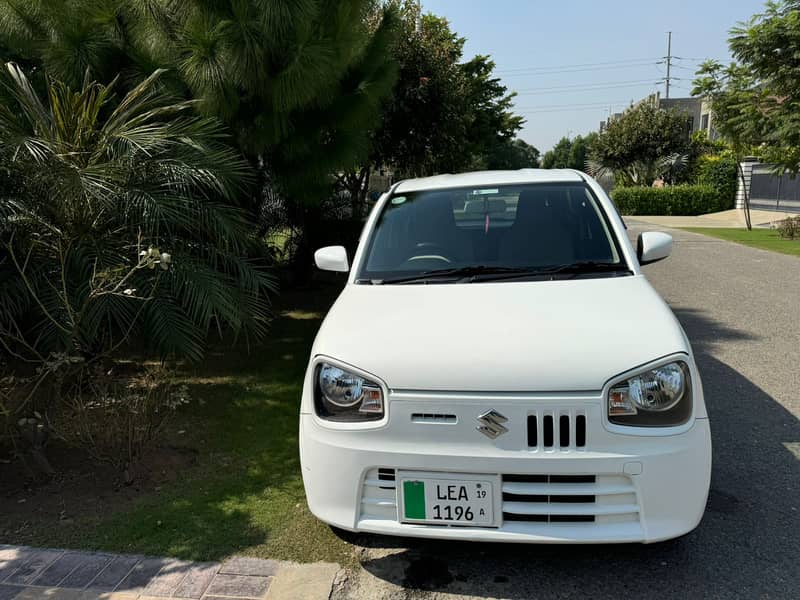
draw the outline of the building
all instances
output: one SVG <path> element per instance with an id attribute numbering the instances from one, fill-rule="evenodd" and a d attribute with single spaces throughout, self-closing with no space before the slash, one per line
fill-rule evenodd
<path id="1" fill-rule="evenodd" d="M 643 103 L 649 103 L 658 108 L 666 110 L 673 109 L 687 114 L 689 118 L 687 133 L 691 135 L 700 130 L 705 131 L 710 139 L 717 139 L 717 134 L 713 126 L 713 120 L 710 103 L 706 100 L 698 97 L 678 98 L 662 98 L 660 92 L 655 92 L 631 106 L 637 106 Z M 616 113 L 600 123 L 600 133 L 606 128 L 607 124 L 621 117 L 623 113 Z"/>

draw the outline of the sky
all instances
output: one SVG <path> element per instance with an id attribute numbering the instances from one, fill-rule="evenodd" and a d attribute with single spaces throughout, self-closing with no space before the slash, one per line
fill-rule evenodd
<path id="1" fill-rule="evenodd" d="M 464 60 L 478 54 L 489 54 L 496 63 L 496 73 L 511 91 L 518 91 L 514 110 L 528 121 L 518 136 L 545 153 L 563 136 L 584 135 L 599 128 L 599 124 L 610 112 L 619 112 L 633 100 L 638 100 L 657 90 L 664 95 L 665 57 L 667 53 L 667 31 L 672 31 L 673 69 L 670 97 L 690 96 L 691 82 L 699 62 L 709 58 L 730 61 L 726 38 L 731 27 L 763 10 L 763 0 L 543 0 L 422 0 L 423 11 L 446 17 L 454 31 L 466 39 Z"/>

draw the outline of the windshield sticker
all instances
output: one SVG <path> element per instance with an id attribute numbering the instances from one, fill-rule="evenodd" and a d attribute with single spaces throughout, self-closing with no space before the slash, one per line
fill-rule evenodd
<path id="1" fill-rule="evenodd" d="M 398 205 L 403 204 L 406 200 L 408 198 L 401 196 L 397 196 L 399 197 L 393 197 L 391 201 L 392 205 Z"/>
<path id="2" fill-rule="evenodd" d="M 474 190 L 472 191 L 472 195 L 488 195 L 497 194 L 499 193 L 499 189 L 495 188 L 493 189 L 480 189 Z"/>

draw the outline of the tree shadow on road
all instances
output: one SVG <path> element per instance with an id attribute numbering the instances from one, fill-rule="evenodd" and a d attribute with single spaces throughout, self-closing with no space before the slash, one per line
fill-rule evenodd
<path id="1" fill-rule="evenodd" d="M 680 539 L 649 545 L 553 546 L 430 541 L 358 535 L 357 543 L 375 549 L 366 552 L 362 565 L 371 575 L 402 587 L 484 597 L 521 598 L 720 597 L 794 597 L 800 581 L 798 563 L 800 520 L 800 462 L 786 444 L 800 441 L 800 421 L 756 385 L 714 357 L 713 348 L 726 341 L 747 339 L 749 335 L 719 324 L 701 311 L 679 308 L 675 310 L 692 342 L 703 381 L 712 430 L 713 450 L 712 487 L 703 521 L 695 531 Z"/>

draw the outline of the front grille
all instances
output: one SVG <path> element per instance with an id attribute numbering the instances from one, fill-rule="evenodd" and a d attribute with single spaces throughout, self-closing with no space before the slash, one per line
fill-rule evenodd
<path id="1" fill-rule="evenodd" d="M 580 449 L 586 447 L 587 428 L 586 415 L 581 411 L 572 410 L 556 411 L 544 410 L 533 414 L 529 414 L 527 418 L 527 447 L 548 450 L 557 450 Z"/>
<path id="2" fill-rule="evenodd" d="M 639 522 L 639 510 L 635 489 L 630 478 L 625 475 L 600 475 L 578 474 L 574 475 L 506 474 L 502 477 L 502 523 L 563 524 L 590 523 L 604 524 L 611 523 Z M 376 468 L 367 472 L 362 489 L 359 519 L 398 521 L 398 505 L 395 468 Z"/>
<path id="3" fill-rule="evenodd" d="M 637 521 L 639 511 L 635 490 L 630 479 L 623 475 L 519 475 L 509 474 L 502 477 L 503 522 L 576 523 Z"/>

